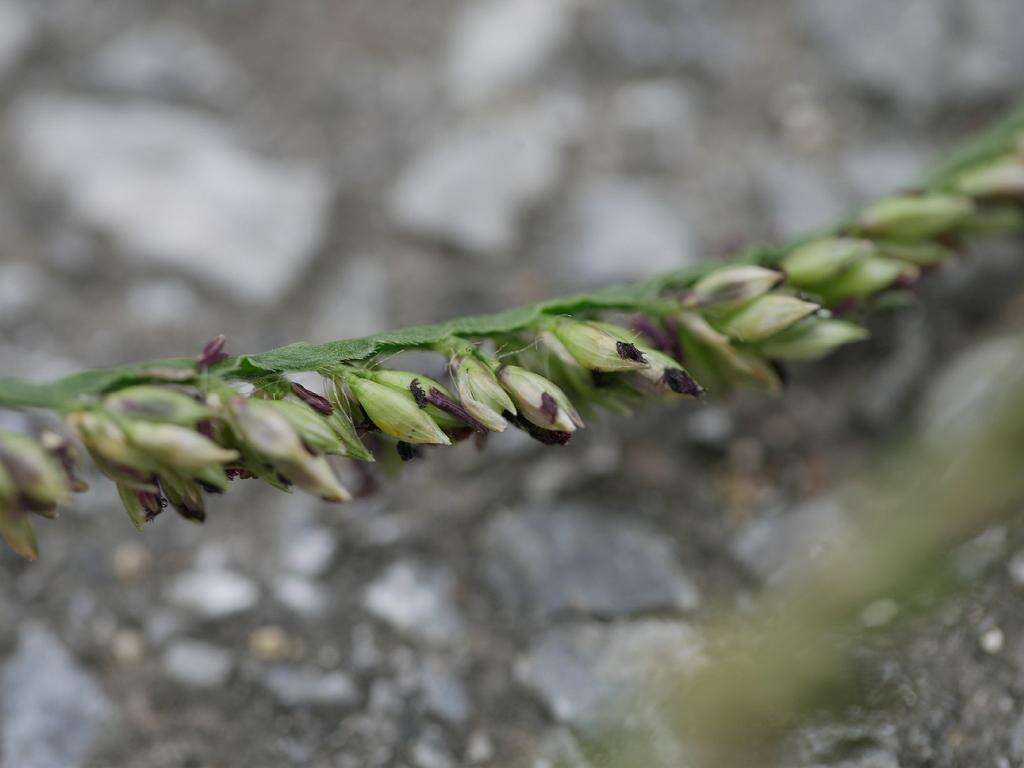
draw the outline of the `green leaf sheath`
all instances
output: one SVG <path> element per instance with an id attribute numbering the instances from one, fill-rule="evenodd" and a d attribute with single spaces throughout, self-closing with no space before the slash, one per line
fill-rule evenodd
<path id="1" fill-rule="evenodd" d="M 338 340 L 318 345 L 300 342 L 261 353 L 229 358 L 210 369 L 216 378 L 257 381 L 284 373 L 304 371 L 325 371 L 340 364 L 355 362 L 410 349 L 430 348 L 454 337 L 482 338 L 503 336 L 534 327 L 542 315 L 576 315 L 599 310 L 642 311 L 653 304 L 667 291 L 685 288 L 721 263 L 709 263 L 670 272 L 644 282 L 613 286 L 597 292 L 549 300 L 488 315 L 462 317 L 441 323 L 400 329 L 357 339 Z M 80 372 L 50 383 L 38 383 L 0 377 L 0 407 L 35 407 L 63 411 L 71 409 L 84 398 L 100 395 L 134 383 L 197 380 L 193 359 L 177 358 Z M 922 191 L 945 191 L 957 173 L 1006 153 L 1024 129 L 1024 104 L 986 132 L 949 155 L 921 179 Z M 780 246 L 753 245 L 738 256 L 733 262 L 772 266 L 794 248 L 812 238 L 842 232 L 848 225 L 843 221 L 831 229 L 810 234 Z"/>

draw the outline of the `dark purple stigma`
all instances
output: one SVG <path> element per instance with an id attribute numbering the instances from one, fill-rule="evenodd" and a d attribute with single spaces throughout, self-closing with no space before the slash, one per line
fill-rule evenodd
<path id="1" fill-rule="evenodd" d="M 404 441 L 398 441 L 396 445 L 397 452 L 400 458 L 404 462 L 408 462 L 420 458 L 422 454 L 421 450 L 419 447 Z"/>
<path id="2" fill-rule="evenodd" d="M 664 380 L 669 389 L 677 394 L 698 397 L 703 394 L 703 390 L 683 369 L 671 368 L 665 370 Z"/>
<path id="3" fill-rule="evenodd" d="M 521 417 L 506 411 L 503 414 L 504 418 L 516 427 L 527 433 L 529 436 L 545 445 L 564 445 L 568 443 L 572 437 L 572 433 L 561 431 L 544 429 Z"/>
<path id="4" fill-rule="evenodd" d="M 675 346 L 672 336 L 649 317 L 642 315 L 637 315 L 632 318 L 630 322 L 630 327 L 638 333 L 646 337 L 654 348 L 665 353 L 672 354 Z"/>
<path id="5" fill-rule="evenodd" d="M 203 509 L 191 506 L 188 503 L 184 502 L 175 506 L 175 511 L 183 518 L 198 523 L 203 523 L 206 519 L 206 513 Z"/>
<path id="6" fill-rule="evenodd" d="M 616 349 L 620 358 L 640 363 L 647 363 L 646 358 L 634 344 L 628 342 L 618 341 L 616 344 Z"/>
<path id="7" fill-rule="evenodd" d="M 409 389 L 415 401 L 420 408 L 424 408 L 429 404 L 429 400 L 418 379 L 413 379 L 410 384 Z"/>
<path id="8" fill-rule="evenodd" d="M 291 382 L 291 389 L 294 394 L 301 399 L 308 405 L 322 415 L 329 416 L 333 414 L 333 408 L 328 400 L 324 397 L 310 390 L 297 382 Z"/>
<path id="9" fill-rule="evenodd" d="M 443 411 L 459 419 L 472 427 L 475 432 L 482 433 L 487 431 L 485 427 L 477 420 L 460 404 L 454 401 L 436 388 L 432 388 L 426 397 L 426 401 Z"/>
<path id="10" fill-rule="evenodd" d="M 223 351 L 226 344 L 226 338 L 222 333 L 207 343 L 198 357 L 196 365 L 199 370 L 204 370 L 228 358 L 228 355 Z"/>
<path id="11" fill-rule="evenodd" d="M 541 412 L 548 418 L 549 423 L 553 424 L 557 421 L 559 409 L 558 405 L 554 398 L 546 392 L 541 395 Z"/>

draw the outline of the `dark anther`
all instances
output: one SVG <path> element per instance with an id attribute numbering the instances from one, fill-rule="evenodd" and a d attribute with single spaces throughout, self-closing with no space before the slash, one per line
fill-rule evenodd
<path id="1" fill-rule="evenodd" d="M 486 428 L 477 420 L 461 405 L 445 395 L 445 394 L 436 388 L 431 388 L 429 395 L 425 396 L 426 402 L 433 405 L 441 410 L 446 412 L 469 425 L 478 433 L 486 432 Z"/>
<path id="2" fill-rule="evenodd" d="M 614 374 L 601 371 L 592 371 L 591 376 L 594 386 L 598 388 L 605 388 L 610 386 L 615 383 L 615 379 Z"/>
<path id="3" fill-rule="evenodd" d="M 572 436 L 570 432 L 543 429 L 535 425 L 524 418 L 506 411 L 503 414 L 504 418 L 516 427 L 527 433 L 529 436 L 545 445 L 564 445 L 569 442 Z"/>
<path id="4" fill-rule="evenodd" d="M 215 440 L 215 427 L 213 421 L 208 419 L 200 420 L 196 425 L 196 431 L 203 436 L 211 440 Z"/>
<path id="5" fill-rule="evenodd" d="M 205 492 L 216 495 L 223 494 L 224 492 L 220 487 L 196 478 L 195 482 Z"/>
<path id="6" fill-rule="evenodd" d="M 785 387 L 789 385 L 790 381 L 790 376 L 787 368 L 778 360 L 769 360 L 769 364 L 776 374 L 782 386 Z"/>
<path id="7" fill-rule="evenodd" d="M 703 393 L 703 389 L 689 376 L 681 369 L 673 368 L 665 370 L 664 379 L 666 384 L 671 391 L 683 395 L 698 397 Z"/>
<path id="8" fill-rule="evenodd" d="M 423 408 L 429 404 L 429 400 L 420 383 L 419 379 L 413 379 L 411 382 L 409 387 L 415 401 L 419 407 Z"/>
<path id="9" fill-rule="evenodd" d="M 554 424 L 557 420 L 558 416 L 558 404 L 551 395 L 545 392 L 541 397 L 541 412 L 548 418 L 550 423 Z"/>
<path id="10" fill-rule="evenodd" d="M 291 382 L 291 388 L 292 392 L 312 408 L 323 415 L 330 416 L 333 412 L 333 408 L 328 400 L 322 396 L 310 390 L 297 382 Z"/>
<path id="11" fill-rule="evenodd" d="M 187 504 L 183 503 L 175 506 L 176 512 L 183 518 L 194 522 L 201 523 L 205 522 L 206 518 L 206 513 L 204 510 L 192 507 Z"/>
<path id="12" fill-rule="evenodd" d="M 224 471 L 229 480 L 244 479 L 252 479 L 256 477 L 251 471 L 243 468 L 229 468 Z"/>
<path id="13" fill-rule="evenodd" d="M 204 346 L 202 351 L 198 357 L 196 365 L 199 370 L 204 370 L 228 358 L 228 355 L 223 351 L 226 343 L 226 337 L 222 334 L 215 337 Z"/>
<path id="14" fill-rule="evenodd" d="M 142 507 L 145 512 L 145 518 L 147 522 L 152 520 L 160 514 L 167 506 L 167 501 L 163 497 L 153 493 L 145 491 L 138 491 L 137 496 Z"/>
<path id="15" fill-rule="evenodd" d="M 400 458 L 404 462 L 408 462 L 421 457 L 421 448 L 404 441 L 398 441 L 396 445 L 397 452 Z"/>
<path id="16" fill-rule="evenodd" d="M 640 363 L 646 363 L 647 361 L 645 357 L 635 345 L 631 343 L 622 341 L 618 341 L 616 345 L 617 352 L 620 358 Z"/>

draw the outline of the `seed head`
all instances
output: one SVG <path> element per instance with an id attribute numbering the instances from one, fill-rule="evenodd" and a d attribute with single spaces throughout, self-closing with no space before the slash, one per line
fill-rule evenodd
<path id="1" fill-rule="evenodd" d="M 563 318 L 555 318 L 550 329 L 579 365 L 590 370 L 612 372 L 637 370 L 645 367 L 649 364 L 633 343 L 617 338 L 594 323 Z"/>
<path id="2" fill-rule="evenodd" d="M 507 428 L 507 421 L 500 415 L 504 412 L 517 413 L 513 403 L 498 381 L 491 369 L 481 361 L 471 351 L 453 356 L 450 365 L 450 369 L 461 403 L 473 418 L 490 431 L 501 432 Z"/>
<path id="3" fill-rule="evenodd" d="M 426 411 L 421 409 L 414 399 L 410 389 L 401 389 L 358 375 L 350 375 L 345 381 L 371 421 L 386 434 L 412 444 L 431 444 L 450 445 L 451 441 Z M 406 386 L 411 386 L 411 379 Z"/>
<path id="4" fill-rule="evenodd" d="M 565 394 L 554 383 L 539 375 L 518 366 L 504 365 L 499 369 L 498 376 L 499 380 L 516 405 L 521 416 L 531 423 L 543 429 L 570 433 L 583 425 L 582 419 Z"/>
<path id="5" fill-rule="evenodd" d="M 839 274 L 855 262 L 877 252 L 874 245 L 870 240 L 837 237 L 813 240 L 794 249 L 779 263 L 785 271 L 787 283 L 797 287 L 809 287 L 830 279 Z"/>
<path id="6" fill-rule="evenodd" d="M 930 238 L 951 231 L 971 217 L 975 210 L 975 205 L 969 197 L 957 195 L 937 194 L 925 194 L 888 197 L 878 201 L 864 209 L 857 218 L 856 227 L 865 234 L 900 240 L 913 240 Z"/>
<path id="7" fill-rule="evenodd" d="M 918 274 L 918 267 L 905 262 L 883 257 L 875 256 L 862 260 L 854 265 L 846 272 L 834 280 L 820 287 L 819 292 L 829 304 L 852 299 L 862 299 L 893 286 L 901 276 L 909 276 Z"/>
<path id="8" fill-rule="evenodd" d="M 43 447 L 30 437 L 0 429 L 0 464 L 16 493 L 15 503 L 23 510 L 51 516 L 58 505 L 66 503 L 70 496 L 69 482 L 61 467 Z"/>
<path id="9" fill-rule="evenodd" d="M 4 479 L 4 470 L 0 466 L 0 535 L 17 554 L 29 561 L 35 561 L 38 557 L 38 545 L 27 514 L 18 507 L 13 497 L 14 486 L 9 477 Z M 8 494 L 3 493 L 5 487 Z"/>
<path id="10" fill-rule="evenodd" d="M 815 360 L 825 356 L 841 346 L 866 339 L 869 335 L 867 330 L 853 323 L 843 320 L 819 318 L 809 318 L 760 345 L 758 350 L 768 358 L 791 361 L 804 361 Z"/>
<path id="11" fill-rule="evenodd" d="M 692 304 L 696 307 L 725 309 L 741 305 L 767 292 L 783 280 L 783 274 L 776 270 L 751 265 L 730 267 L 715 270 L 702 278 L 692 286 L 689 296 Z"/>
<path id="12" fill-rule="evenodd" d="M 976 198 L 994 198 L 1009 197 L 1014 198 L 1024 196 L 1024 155 L 1008 155 L 979 168 L 967 170 L 957 177 L 952 186 L 955 191 Z"/>
<path id="13" fill-rule="evenodd" d="M 790 326 L 819 309 L 818 305 L 786 295 L 778 294 L 768 294 L 754 300 L 731 315 L 721 323 L 721 330 L 729 336 L 743 342 L 757 342 L 770 337 Z"/>
<path id="14" fill-rule="evenodd" d="M 126 422 L 125 429 L 129 440 L 134 446 L 160 464 L 186 473 L 212 466 L 219 466 L 237 459 L 239 455 L 237 451 L 223 448 L 211 440 L 190 429 L 171 424 L 159 424 L 148 422 Z"/>
<path id="15" fill-rule="evenodd" d="M 198 423 L 213 416 L 213 410 L 180 391 L 163 386 L 139 385 L 120 390 L 104 398 L 104 406 L 111 411 L 131 418 L 187 426 L 194 426 Z"/>

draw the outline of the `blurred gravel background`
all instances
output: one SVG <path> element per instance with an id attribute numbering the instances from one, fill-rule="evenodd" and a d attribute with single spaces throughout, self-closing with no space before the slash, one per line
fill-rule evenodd
<path id="1" fill-rule="evenodd" d="M 0 372 L 39 379 L 145 357 L 193 354 L 218 331 L 238 353 L 303 339 L 326 340 L 498 308 L 727 254 L 743 241 L 787 236 L 831 221 L 867 197 L 907 184 L 928 158 L 1007 108 L 1024 85 L 1024 15 L 1020 0 L 787 0 L 292 0 L 0 0 Z M 876 319 L 875 339 L 814 370 L 795 370 L 789 395 L 777 401 L 756 396 L 594 422 L 568 449 L 546 451 L 508 434 L 480 454 L 467 444 L 409 466 L 371 499 L 340 507 L 240 486 L 216 504 L 202 529 L 165 514 L 137 536 L 103 481 L 57 524 L 38 524 L 44 558 L 30 567 L 0 552 L 0 764 L 5 768 L 213 768 L 278 766 L 444 768 L 466 765 L 588 766 L 577 741 L 600 726 L 621 695 L 670 662 L 685 664 L 699 651 L 701 626 L 717 608 L 735 609 L 841 521 L 829 494 L 918 421 L 935 424 L 976 396 L 1007 354 L 998 334 L 1024 317 L 1020 244 L 995 244 L 934 275 L 918 307 Z M 859 645 L 863 686 L 873 710 L 836 711 L 794 737 L 781 761 L 784 765 L 871 768 L 1024 765 L 1024 537 L 1013 527 L 992 529 L 957 556 L 967 591 L 892 637 L 877 630 L 903 614 L 897 603 L 871 607 Z M 639 699 L 630 722 L 643 724 L 652 704 Z"/>

